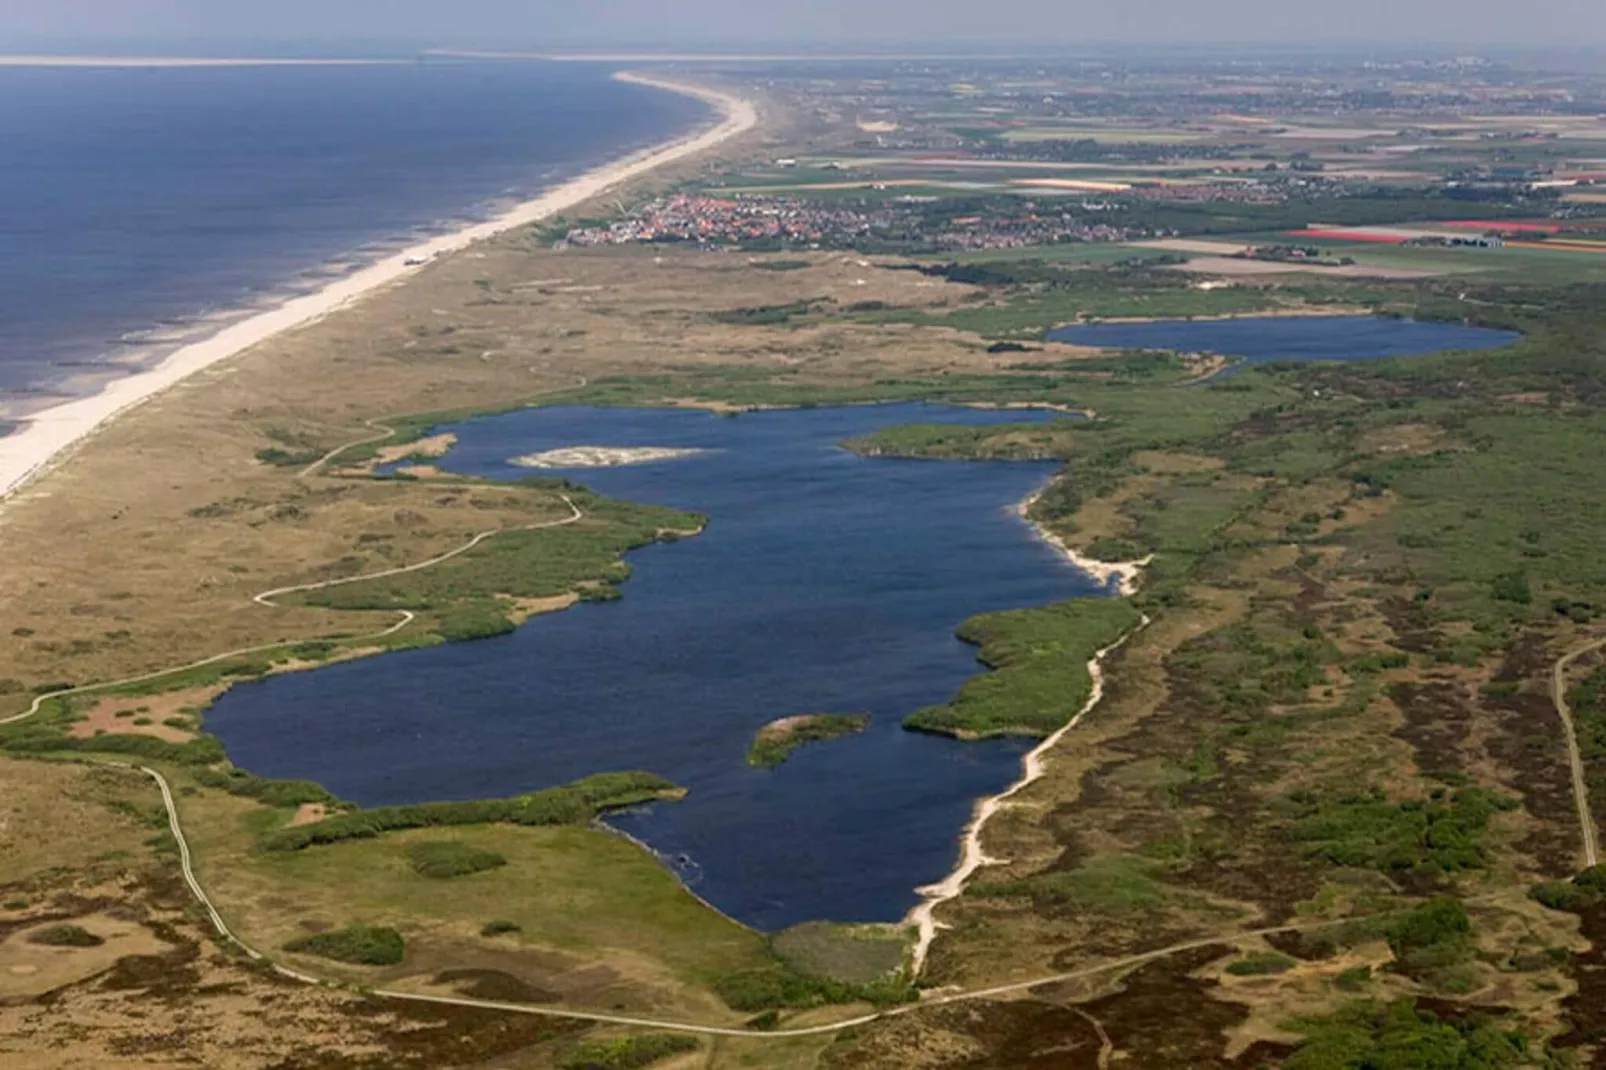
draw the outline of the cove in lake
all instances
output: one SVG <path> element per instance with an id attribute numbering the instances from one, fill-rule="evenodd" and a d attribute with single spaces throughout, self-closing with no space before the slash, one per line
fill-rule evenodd
<path id="1" fill-rule="evenodd" d="M 1518 333 L 1459 325 L 1368 316 L 1325 316 L 1317 317 L 1247 317 L 1217 320 L 1164 320 L 1136 323 L 1099 323 L 1058 328 L 1048 333 L 1051 340 L 1079 345 L 1108 348 L 1207 352 L 1241 358 L 1248 364 L 1286 361 L 1363 360 L 1419 355 L 1446 350 L 1481 350 L 1509 345 L 1521 338 Z"/>
<path id="2" fill-rule="evenodd" d="M 207 713 L 207 728 L 221 736 L 234 762 L 261 775 L 313 779 L 363 806 L 513 795 L 602 771 L 639 769 L 661 774 L 691 789 L 686 800 L 614 817 L 613 824 L 651 845 L 715 906 L 751 926 L 769 930 L 812 919 L 896 922 L 918 901 L 913 888 L 944 877 L 958 856 L 957 838 L 976 801 L 1018 778 L 1023 742 L 963 743 L 901 730 L 905 714 L 949 699 L 980 666 L 953 630 L 973 613 L 1024 607 L 1097 592 L 1093 583 L 1035 535 L 1013 508 L 1051 475 L 1053 465 L 865 459 L 839 448 L 843 438 L 913 421 L 982 424 L 1065 418 L 1062 414 L 889 405 L 750 413 L 729 419 L 692 411 L 552 408 L 525 410 L 450 426 L 460 441 L 442 463 L 454 472 L 512 480 L 529 475 L 508 459 L 565 446 L 666 447 L 709 451 L 634 467 L 555 471 L 613 497 L 691 509 L 710 516 L 708 530 L 694 538 L 635 551 L 623 599 L 533 619 L 513 635 L 384 656 L 235 687 Z M 864 734 L 803 748 L 775 769 L 749 769 L 744 756 L 755 732 L 772 719 L 795 714 L 862 711 L 875 718 Z"/>

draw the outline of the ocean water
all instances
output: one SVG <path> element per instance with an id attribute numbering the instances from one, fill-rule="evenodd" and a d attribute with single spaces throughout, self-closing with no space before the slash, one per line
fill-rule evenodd
<path id="1" fill-rule="evenodd" d="M 1140 323 L 1112 323 L 1071 326 L 1050 331 L 1050 339 L 1073 344 L 1100 347 L 1210 352 L 1244 359 L 1245 364 L 1289 361 L 1360 360 L 1422 355 L 1443 350 L 1476 350 L 1502 347 L 1521 339 L 1518 333 L 1450 324 L 1364 316 L 1252 317 L 1205 321 L 1165 320 Z"/>
<path id="2" fill-rule="evenodd" d="M 609 159 L 673 136 L 710 117 L 705 104 L 678 95 L 612 81 L 607 68 L 581 64 L 432 62 L 392 66 L 93 69 L 0 69 L 0 417 L 117 372 L 119 363 L 153 359 L 165 345 L 206 332 L 219 314 L 275 300 L 421 236 L 488 215 L 496 204 L 517 200 Z"/>
<path id="3" fill-rule="evenodd" d="M 565 445 L 701 447 L 711 452 L 662 463 L 557 473 L 623 499 L 674 505 L 709 515 L 708 530 L 694 538 L 636 551 L 623 599 L 536 618 L 512 635 L 380 657 L 238 686 L 208 711 L 207 722 L 239 765 L 265 776 L 312 778 L 362 805 L 513 795 L 602 771 L 645 769 L 690 788 L 686 800 L 615 818 L 613 823 L 654 847 L 703 896 L 743 922 L 768 930 L 810 919 L 896 921 L 917 901 L 914 888 L 945 876 L 958 856 L 957 838 L 977 798 L 1000 790 L 1019 775 L 1023 741 L 965 743 L 901 730 L 904 715 L 950 698 L 981 667 L 953 630 L 970 615 L 1097 593 L 1088 579 L 1039 538 L 1013 508 L 1052 474 L 1053 465 L 866 459 L 839 448 L 842 439 L 888 425 L 931 420 L 970 424 L 1044 419 L 1044 414 L 896 405 L 750 413 L 732 419 L 678 410 L 534 409 L 454 425 L 460 443 L 443 462 L 452 471 L 507 479 L 529 474 L 506 459 Z M 864 735 L 803 747 L 778 769 L 749 769 L 744 755 L 755 732 L 769 721 L 794 714 L 862 711 L 874 717 Z"/>

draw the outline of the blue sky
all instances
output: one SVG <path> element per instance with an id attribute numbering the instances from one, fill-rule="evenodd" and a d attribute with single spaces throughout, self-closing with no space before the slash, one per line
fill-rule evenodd
<path id="1" fill-rule="evenodd" d="M 697 44 L 886 44 L 890 42 L 944 42 L 985 47 L 1005 43 L 1170 43 L 1266 42 L 1287 43 L 1547 43 L 1576 46 L 1606 45 L 1606 0 L 1098 0 L 641 0 L 61 0 L 0 0 L 0 47 L 36 41 L 251 42 L 387 40 L 442 44 L 554 47 L 566 44 L 687 46 Z"/>

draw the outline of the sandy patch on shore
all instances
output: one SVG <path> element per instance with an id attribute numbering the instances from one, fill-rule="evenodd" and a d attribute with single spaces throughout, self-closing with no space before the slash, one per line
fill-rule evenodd
<path id="1" fill-rule="evenodd" d="M 521 467 L 539 469 L 616 467 L 659 462 L 692 456 L 708 451 L 692 448 L 575 446 L 549 450 L 510 459 L 509 463 Z"/>
<path id="2" fill-rule="evenodd" d="M 289 823 L 289 827 L 298 827 L 313 824 L 323 820 L 329 815 L 326 805 L 322 803 L 303 803 L 299 807 Z"/>
<path id="3" fill-rule="evenodd" d="M 512 619 L 517 623 L 521 624 L 532 616 L 565 610 L 578 603 L 579 595 L 572 591 L 556 596 L 533 598 L 514 598 L 510 596 L 498 596 L 511 600 L 513 604 Z"/>
<path id="4" fill-rule="evenodd" d="M 445 456 L 457 443 L 458 439 L 454 433 L 446 432 L 409 443 L 381 448 L 377 452 L 370 467 L 390 464 L 412 457 L 435 459 Z"/>
<path id="5" fill-rule="evenodd" d="M 174 743 L 184 743 L 194 738 L 194 731 L 173 727 L 163 723 L 168 719 L 181 717 L 194 722 L 194 715 L 184 712 L 185 708 L 204 709 L 226 689 L 219 686 L 210 686 L 139 697 L 110 696 L 100 699 L 86 711 L 84 718 L 73 723 L 68 733 L 72 738 L 85 739 L 101 734 L 122 735 L 144 735 Z"/>

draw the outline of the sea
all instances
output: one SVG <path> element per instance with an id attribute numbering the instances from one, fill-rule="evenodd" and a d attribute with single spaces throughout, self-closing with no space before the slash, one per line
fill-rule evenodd
<path id="1" fill-rule="evenodd" d="M 686 132 L 711 118 L 709 107 L 689 97 L 611 80 L 612 68 L 582 64 L 431 59 L 372 65 L 0 69 L 0 421 L 91 390 L 106 379 L 136 369 L 238 317 L 314 288 L 422 238 L 478 221 L 603 162 Z"/>

